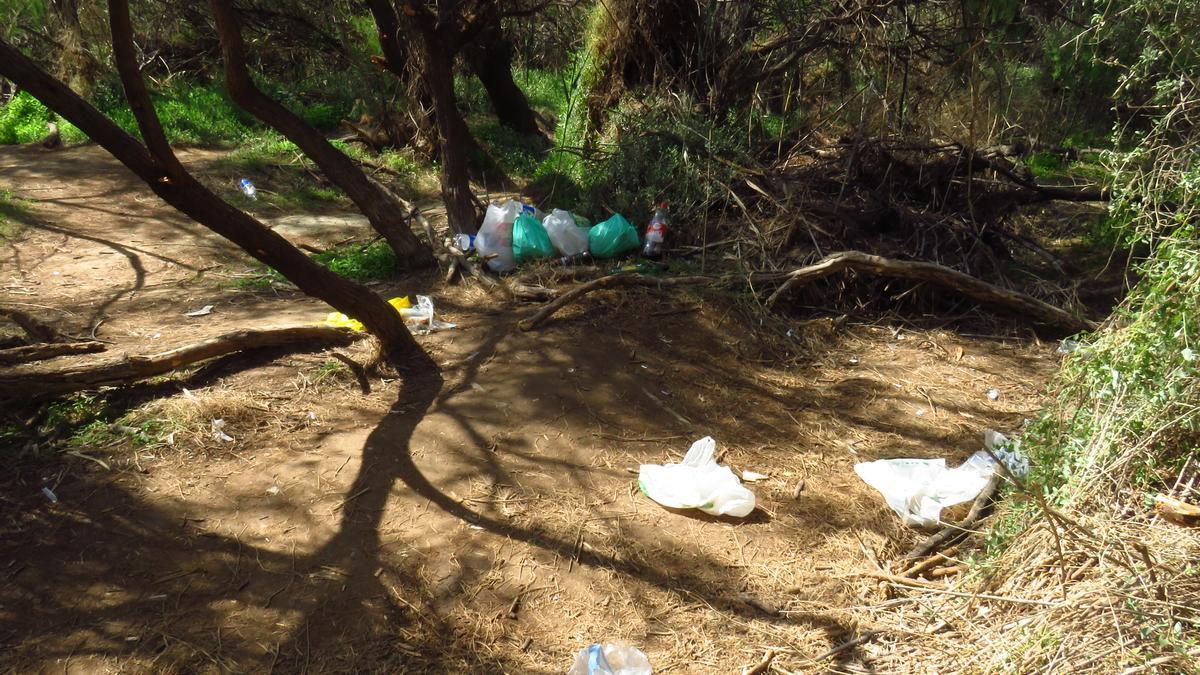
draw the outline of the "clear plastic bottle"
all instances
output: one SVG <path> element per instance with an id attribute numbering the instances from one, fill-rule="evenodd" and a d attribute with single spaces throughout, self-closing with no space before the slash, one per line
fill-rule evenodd
<path id="1" fill-rule="evenodd" d="M 665 237 L 668 229 L 668 204 L 664 201 L 657 208 L 646 230 L 642 253 L 643 257 L 651 259 L 658 259 L 663 255 Z"/>
<path id="2" fill-rule="evenodd" d="M 239 180 L 239 187 L 244 194 L 251 200 L 257 200 L 257 195 L 256 188 L 248 178 L 243 178 Z"/>

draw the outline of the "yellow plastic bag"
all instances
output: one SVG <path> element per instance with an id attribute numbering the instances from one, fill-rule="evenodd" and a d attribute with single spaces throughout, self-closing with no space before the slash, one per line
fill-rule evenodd
<path id="1" fill-rule="evenodd" d="M 357 320 L 353 319 L 342 313 L 336 312 L 331 312 L 327 316 L 323 324 L 334 327 L 345 327 L 357 331 L 365 331 L 363 324 Z M 408 296 L 391 298 L 388 303 L 398 311 L 411 308 L 412 304 Z"/>

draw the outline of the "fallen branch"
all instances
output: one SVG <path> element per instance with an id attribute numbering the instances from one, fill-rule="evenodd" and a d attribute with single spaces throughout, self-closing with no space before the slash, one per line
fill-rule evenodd
<path id="1" fill-rule="evenodd" d="M 235 331 L 161 353 L 145 356 L 131 356 L 54 368 L 30 368 L 0 376 L 0 399 L 24 398 L 63 394 L 95 388 L 100 386 L 124 384 L 164 374 L 195 363 L 240 351 L 276 347 L 294 347 L 309 350 L 349 344 L 367 335 L 350 329 L 325 326 L 302 325 L 269 329 Z"/>
<path id="2" fill-rule="evenodd" d="M 657 277 L 638 274 L 619 273 L 598 278 L 576 287 L 565 293 L 543 307 L 530 317 L 519 322 L 519 327 L 525 331 L 532 330 L 564 307 L 575 302 L 586 294 L 603 289 L 634 286 L 653 287 L 657 288 L 705 284 L 712 284 L 720 280 L 716 277 L 702 276 L 672 277 Z"/>
<path id="3" fill-rule="evenodd" d="M 25 363 L 42 360 L 64 355 L 99 352 L 106 349 L 106 345 L 102 343 L 93 341 L 58 343 L 43 343 L 19 346 L 0 350 L 0 365 L 5 365 Z"/>
<path id="4" fill-rule="evenodd" d="M 855 251 L 833 253 L 814 264 L 787 273 L 759 272 L 744 276 L 696 276 L 662 277 L 623 273 L 601 277 L 571 289 L 518 324 L 523 331 L 532 330 L 564 307 L 597 290 L 625 287 L 644 287 L 661 288 L 694 285 L 732 285 L 748 281 L 754 284 L 784 282 L 766 301 L 766 308 L 770 308 L 788 291 L 798 286 L 849 269 L 880 276 L 930 282 L 958 292 L 981 303 L 1000 306 L 1073 333 L 1085 330 L 1096 330 L 1098 324 L 1022 293 L 999 287 L 948 267 L 928 262 L 896 260 Z"/>
<path id="5" fill-rule="evenodd" d="M 785 294 L 796 287 L 848 269 L 880 276 L 930 282 L 955 291 L 981 303 L 1002 306 L 1048 324 L 1059 326 L 1071 332 L 1098 329 L 1098 324 L 1025 294 L 1000 287 L 944 266 L 928 262 L 896 260 L 855 251 L 847 251 L 829 255 L 816 263 L 789 273 L 785 282 L 767 299 L 765 305 L 769 310 Z"/>
<path id="6" fill-rule="evenodd" d="M 925 555 L 969 533 L 974 526 L 984 515 L 1000 483 L 1000 475 L 995 473 L 975 499 L 970 510 L 964 520 L 957 524 L 949 525 L 912 548 L 905 556 L 905 560 L 912 560 Z"/>

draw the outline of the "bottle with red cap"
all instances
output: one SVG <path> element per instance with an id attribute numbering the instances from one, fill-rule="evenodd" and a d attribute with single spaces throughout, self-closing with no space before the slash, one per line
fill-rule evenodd
<path id="1" fill-rule="evenodd" d="M 643 258 L 656 259 L 661 258 L 664 250 L 665 237 L 668 230 L 668 206 L 666 202 L 661 202 L 657 208 L 645 232 L 645 239 L 642 251 Z"/>

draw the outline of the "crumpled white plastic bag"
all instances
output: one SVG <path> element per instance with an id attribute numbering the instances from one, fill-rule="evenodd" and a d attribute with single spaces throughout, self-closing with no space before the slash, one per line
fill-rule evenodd
<path id="1" fill-rule="evenodd" d="M 637 648 L 617 643 L 594 643 L 576 654 L 574 661 L 567 675 L 651 675 L 652 671 L 651 665 L 646 655 Z"/>
<path id="2" fill-rule="evenodd" d="M 434 307 L 432 299 L 428 296 L 422 295 L 417 295 L 418 307 L 398 309 L 400 313 L 418 334 L 422 334 L 436 331 L 456 328 L 457 324 L 436 320 L 434 314 Z"/>
<path id="3" fill-rule="evenodd" d="M 729 467 L 719 465 L 715 460 L 715 439 L 705 436 L 691 446 L 682 463 L 665 465 L 641 464 L 639 475 L 639 486 L 646 495 L 658 503 L 671 508 L 696 508 L 712 515 L 742 517 L 749 515 L 754 510 L 756 502 L 754 494 L 745 487 Z"/>
<path id="4" fill-rule="evenodd" d="M 997 470 L 997 463 L 986 450 L 980 450 L 958 467 L 947 468 L 945 459 L 890 459 L 856 464 L 854 469 L 861 479 L 882 494 L 889 507 L 898 514 L 906 525 L 924 527 L 939 524 L 942 509 L 973 500 L 982 491 Z M 984 443 L 1008 468 L 1015 475 L 1022 478 L 1028 471 L 1028 460 L 1019 452 L 1019 444 L 1009 441 L 1004 435 L 989 429 L 984 432 Z"/>

